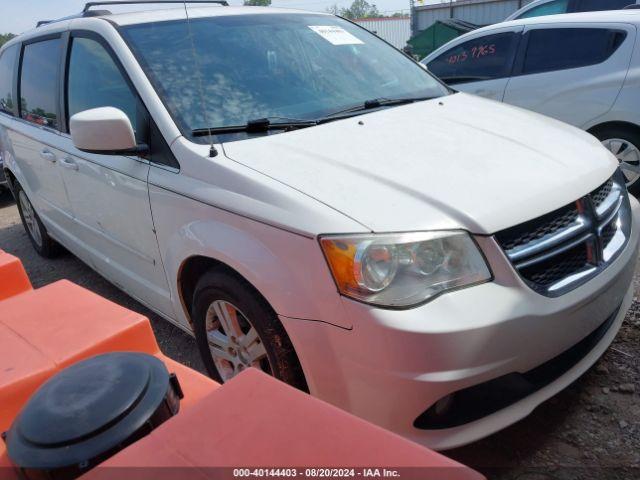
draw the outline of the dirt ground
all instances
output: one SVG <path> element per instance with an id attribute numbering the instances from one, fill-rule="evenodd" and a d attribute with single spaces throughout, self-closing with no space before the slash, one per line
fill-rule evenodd
<path id="1" fill-rule="evenodd" d="M 622 328 L 612 346 L 594 367 L 570 387 L 538 408 L 526 419 L 484 440 L 463 448 L 444 453 L 475 468 L 492 479 L 509 480 L 640 479 L 640 342 L 640 305 L 638 297 L 640 270 L 636 274 L 636 296 Z M 163 320 L 109 283 L 70 254 L 65 254 L 54 260 L 45 260 L 37 256 L 27 238 L 10 194 L 0 194 L 0 248 L 21 258 L 32 281 L 36 288 L 65 277 L 115 302 L 148 316 L 163 352 L 174 359 L 200 371 L 203 367 L 192 338 Z"/>

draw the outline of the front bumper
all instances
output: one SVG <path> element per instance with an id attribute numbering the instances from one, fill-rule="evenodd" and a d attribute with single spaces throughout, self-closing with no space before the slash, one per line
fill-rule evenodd
<path id="1" fill-rule="evenodd" d="M 528 288 L 515 272 L 492 237 L 477 238 L 494 271 L 494 282 L 448 293 L 423 306 L 407 310 L 385 310 L 344 299 L 345 318 L 354 326 L 349 331 L 327 323 L 281 318 L 294 344 L 313 394 L 355 414 L 422 444 L 438 449 L 448 449 L 469 443 L 491 434 L 525 417 L 537 406 L 567 386 L 582 374 L 602 355 L 614 338 L 633 299 L 633 280 L 639 240 L 640 207 L 636 199 L 631 199 L 633 216 L 632 231 L 628 244 L 618 258 L 595 278 L 572 291 L 556 298 L 545 297 Z M 414 427 L 414 421 L 434 403 L 452 393 L 516 372 L 528 372 L 556 357 L 582 341 L 609 318 L 610 325 L 594 345 L 558 377 L 521 399 L 489 415 L 455 427 L 426 430 Z"/>

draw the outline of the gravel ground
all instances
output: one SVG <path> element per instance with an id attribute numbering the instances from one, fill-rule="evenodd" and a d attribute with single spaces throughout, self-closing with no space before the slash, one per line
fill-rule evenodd
<path id="1" fill-rule="evenodd" d="M 624 324 L 612 346 L 592 369 L 567 389 L 538 408 L 526 419 L 484 440 L 463 448 L 449 451 L 447 455 L 475 468 L 493 479 L 508 480 L 640 479 L 640 319 L 640 304 L 635 298 Z M 194 342 L 191 337 L 162 319 L 113 286 L 70 254 L 65 254 L 54 260 L 45 260 L 37 256 L 26 236 L 11 196 L 6 193 L 0 196 L 0 248 L 21 258 L 35 288 L 63 278 L 84 286 L 113 301 L 149 317 L 162 350 L 165 354 L 199 371 L 204 371 Z M 636 271 L 636 297 L 640 283 L 640 271 Z"/>

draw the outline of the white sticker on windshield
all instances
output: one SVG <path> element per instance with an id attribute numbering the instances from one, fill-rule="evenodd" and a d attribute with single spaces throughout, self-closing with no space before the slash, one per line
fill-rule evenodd
<path id="1" fill-rule="evenodd" d="M 337 26 L 309 26 L 309 28 L 334 45 L 350 45 L 363 44 L 364 42 L 342 28 Z"/>

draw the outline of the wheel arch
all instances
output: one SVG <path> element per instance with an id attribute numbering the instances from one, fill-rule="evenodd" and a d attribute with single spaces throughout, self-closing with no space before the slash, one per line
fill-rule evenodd
<path id="1" fill-rule="evenodd" d="M 215 278 L 222 278 L 230 284 L 236 283 L 236 288 L 247 289 L 255 295 L 253 301 L 258 309 L 266 310 L 266 323 L 262 324 L 264 330 L 259 330 L 259 326 L 253 325 L 257 332 L 273 334 L 272 348 L 280 349 L 279 353 L 275 352 L 270 359 L 271 368 L 277 367 L 278 374 L 273 374 L 279 379 L 309 394 L 309 389 L 305 371 L 301 364 L 298 352 L 294 346 L 287 330 L 272 306 L 256 287 L 237 271 L 221 261 L 201 255 L 193 255 L 184 261 L 180 269 L 180 284 L 179 288 L 182 301 L 186 306 L 185 300 L 196 295 L 196 291 L 200 291 L 198 285 L 201 279 L 212 279 L 208 276 L 213 273 Z M 198 335 L 203 333 L 204 324 L 197 320 L 193 320 L 192 308 L 189 308 L 188 320 L 194 330 L 201 356 L 209 355 L 208 347 L 202 347 L 203 337 Z M 202 301 L 196 307 L 198 318 L 202 320 Z M 203 357 L 207 370 L 211 371 L 206 361 Z M 205 287 L 211 286 L 208 282 L 204 282 Z M 265 342 L 265 337 L 260 338 Z"/>
<path id="2" fill-rule="evenodd" d="M 223 271 L 234 276 L 253 290 L 273 311 L 273 307 L 271 304 L 260 291 L 260 290 L 239 272 L 227 264 L 222 261 L 209 256 L 201 255 L 191 255 L 182 262 L 178 271 L 177 284 L 177 288 L 183 310 L 191 327 L 193 328 L 192 311 L 192 299 L 199 279 L 208 272 L 215 270 Z"/>
<path id="3" fill-rule="evenodd" d="M 640 125 L 631 122 L 625 121 L 606 121 L 608 122 L 603 122 L 590 127 L 587 131 L 593 135 L 597 137 L 597 133 L 610 128 L 618 128 L 633 131 L 635 134 L 640 135 Z"/>
<path id="4" fill-rule="evenodd" d="M 14 186 L 16 181 L 17 181 L 15 176 L 12 171 L 8 168 L 4 167 L 3 170 L 7 183 L 7 185 L 13 194 L 14 190 Z"/>
<path id="5" fill-rule="evenodd" d="M 33 193 L 29 184 L 27 181 L 20 164 L 13 153 L 13 149 L 9 143 L 9 149 L 4 152 L 7 156 L 3 156 L 3 170 L 8 181 L 8 185 L 14 195 L 15 195 L 15 191 L 16 185 L 19 185 L 27 194 L 30 198 L 33 198 Z"/>

